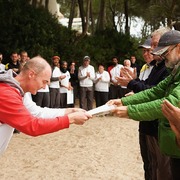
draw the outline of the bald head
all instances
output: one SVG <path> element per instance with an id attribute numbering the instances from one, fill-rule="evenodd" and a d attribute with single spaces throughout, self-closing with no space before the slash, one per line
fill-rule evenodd
<path id="1" fill-rule="evenodd" d="M 24 66 L 22 70 L 22 73 L 27 71 L 28 70 L 34 70 L 34 71 L 37 75 L 41 73 L 45 70 L 51 70 L 51 68 L 47 61 L 41 57 L 39 56 L 37 56 L 33 58 L 28 61 Z"/>
<path id="2" fill-rule="evenodd" d="M 24 91 L 25 92 L 31 92 L 31 94 L 36 94 L 37 91 L 42 88 L 46 88 L 47 84 L 51 83 L 50 82 L 51 73 L 52 71 L 50 66 L 46 60 L 39 56 L 38 56 L 31 59 L 25 64 L 20 73 L 20 74 L 15 77 L 18 82 L 19 82 L 21 87 Z"/>

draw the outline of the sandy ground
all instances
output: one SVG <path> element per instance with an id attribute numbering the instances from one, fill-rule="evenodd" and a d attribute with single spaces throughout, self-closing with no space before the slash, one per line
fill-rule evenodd
<path id="1" fill-rule="evenodd" d="M 34 138 L 23 134 L 24 133 L 14 134 L 10 144 L 4 155 L 0 157 L 0 180 L 143 180 L 143 170 L 141 157 L 139 152 L 138 135 L 138 123 L 132 120 L 122 119 L 111 116 L 103 116 L 99 117 L 95 117 L 82 126 L 73 125 L 69 128 L 55 133 Z"/>

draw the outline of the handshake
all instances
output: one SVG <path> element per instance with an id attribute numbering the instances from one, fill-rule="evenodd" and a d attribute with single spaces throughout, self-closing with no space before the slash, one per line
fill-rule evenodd
<path id="1" fill-rule="evenodd" d="M 114 99 L 109 101 L 105 104 L 101 106 L 88 111 L 82 110 L 84 109 L 76 108 L 72 108 L 73 110 L 73 112 L 69 112 L 67 113 L 70 120 L 70 124 L 77 124 L 81 125 L 85 123 L 85 121 L 86 121 L 93 117 L 91 116 L 98 115 L 102 115 L 112 113 L 117 116 L 119 117 L 128 118 L 127 107 L 128 106 L 123 106 L 121 100 L 119 99 Z M 70 107 L 69 109 L 71 109 Z"/>

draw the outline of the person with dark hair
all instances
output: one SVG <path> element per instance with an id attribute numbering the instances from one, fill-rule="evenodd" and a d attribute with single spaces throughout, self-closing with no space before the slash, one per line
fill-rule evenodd
<path id="1" fill-rule="evenodd" d="M 0 51 L 0 74 L 5 72 L 5 66 L 2 62 L 3 60 L 3 55 Z"/>
<path id="2" fill-rule="evenodd" d="M 137 76 L 139 76 L 141 68 L 141 67 L 136 61 L 136 56 L 135 55 L 131 55 L 130 59 L 131 63 L 131 67 L 134 68 L 137 74 Z"/>
<path id="3" fill-rule="evenodd" d="M 16 73 L 18 74 L 20 71 L 21 70 L 19 60 L 19 56 L 17 52 L 12 52 L 11 57 L 11 61 L 10 62 L 6 64 L 5 69 L 7 70 L 11 69 Z"/>
<path id="4" fill-rule="evenodd" d="M 78 99 L 79 95 L 79 91 L 78 93 L 79 87 L 78 72 L 78 70 L 76 68 L 76 63 L 73 61 L 72 61 L 69 66 L 69 69 L 68 70 L 70 74 L 70 78 L 69 82 L 70 80 L 71 85 L 73 88 L 74 103 L 67 106 L 70 107 L 74 107 L 75 105 L 75 101 L 77 97 Z"/>
<path id="5" fill-rule="evenodd" d="M 95 74 L 95 80 L 94 78 L 95 88 L 95 95 L 96 107 L 98 107 L 105 104 L 108 100 L 109 89 L 110 77 L 108 72 L 104 70 L 104 66 L 103 64 L 99 64 L 98 66 L 98 70 Z"/>
<path id="6" fill-rule="evenodd" d="M 61 73 L 59 68 L 60 58 L 59 56 L 53 56 L 52 59 L 52 74 L 50 83 L 49 87 L 50 95 L 50 107 L 53 108 L 59 108 L 60 106 L 60 94 L 59 92 L 60 84 L 59 82 L 61 78 L 65 78 L 66 77 L 61 77 Z"/>
<path id="7" fill-rule="evenodd" d="M 113 57 L 112 60 L 112 65 L 110 69 L 109 67 L 110 80 L 109 95 L 109 99 L 120 98 L 122 97 L 121 87 L 117 80 L 116 81 L 116 77 L 119 77 L 120 75 L 121 68 L 124 66 L 120 64 L 118 64 L 118 59 L 117 57 Z"/>
<path id="8" fill-rule="evenodd" d="M 60 64 L 60 68 L 61 76 L 62 76 L 66 77 L 60 80 L 60 87 L 59 91 L 60 95 L 60 108 L 66 108 L 68 107 L 67 96 L 68 91 L 72 91 L 73 90 L 73 86 L 72 88 L 70 81 L 69 83 L 70 78 L 70 74 L 68 70 L 67 69 L 68 65 L 66 61 L 61 61 Z"/>

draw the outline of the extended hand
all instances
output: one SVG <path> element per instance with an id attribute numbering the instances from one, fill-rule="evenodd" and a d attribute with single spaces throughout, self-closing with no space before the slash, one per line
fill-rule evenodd
<path id="1" fill-rule="evenodd" d="M 90 120 L 88 119 L 93 117 L 85 111 L 86 112 L 80 111 L 76 112 L 73 113 L 69 114 L 68 115 L 68 119 L 69 117 L 70 124 L 82 125 L 88 120 Z"/>
<path id="2" fill-rule="evenodd" d="M 110 100 L 106 103 L 109 105 L 123 106 L 121 99 L 113 99 L 111 100 Z"/>
<path id="3" fill-rule="evenodd" d="M 118 107 L 113 110 L 112 111 L 113 114 L 119 117 L 124 118 L 129 118 L 127 108 L 127 106 L 122 106 Z"/>

